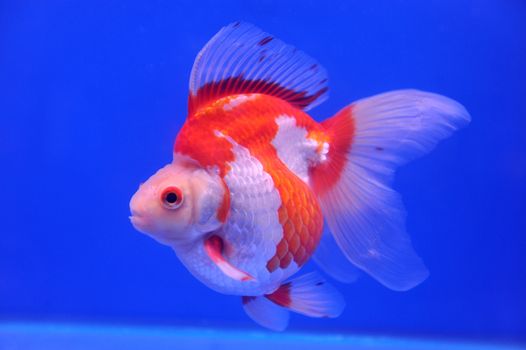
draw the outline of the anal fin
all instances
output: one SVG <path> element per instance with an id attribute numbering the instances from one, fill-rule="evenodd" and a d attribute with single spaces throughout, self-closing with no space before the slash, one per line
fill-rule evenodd
<path id="1" fill-rule="evenodd" d="M 345 302 L 341 294 L 331 285 L 327 282 L 317 272 L 312 272 L 290 280 L 290 281 L 283 284 L 274 292 L 264 296 L 274 303 L 297 313 L 312 317 L 338 317 L 342 312 L 345 306 Z"/>
<path id="2" fill-rule="evenodd" d="M 248 316 L 254 321 L 264 327 L 276 331 L 284 331 L 288 325 L 290 314 L 288 310 L 272 302 L 263 296 L 256 297 L 248 296 L 243 296 L 242 299 L 243 307 Z"/>
<path id="3" fill-rule="evenodd" d="M 342 295 L 331 285 L 324 280 L 317 272 L 311 272 L 284 283 L 276 290 L 272 293 L 261 296 L 246 296 L 242 297 L 243 306 L 245 311 L 251 319 L 262 326 L 277 331 L 282 331 L 287 327 L 289 318 L 289 311 L 291 311 L 308 316 L 317 318 L 326 317 L 334 318 L 340 315 L 345 307 L 345 302 Z"/>

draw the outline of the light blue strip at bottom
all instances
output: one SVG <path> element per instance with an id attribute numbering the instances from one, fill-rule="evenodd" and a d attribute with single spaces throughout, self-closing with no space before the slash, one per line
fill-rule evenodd
<path id="1" fill-rule="evenodd" d="M 298 333 L 279 333 L 231 330 L 188 328 L 117 326 L 101 326 L 66 324 L 3 322 L 0 326 L 0 350 L 46 350 L 50 349 L 57 350 L 65 349 L 78 350 L 90 349 L 103 350 L 144 350 L 175 350 L 179 349 L 234 350 L 238 349 L 261 350 L 312 350 L 316 349 L 389 350 L 509 350 L 526 349 L 520 346 L 477 343 L 461 343 L 389 337 L 356 336 L 339 334 L 313 335 Z"/>

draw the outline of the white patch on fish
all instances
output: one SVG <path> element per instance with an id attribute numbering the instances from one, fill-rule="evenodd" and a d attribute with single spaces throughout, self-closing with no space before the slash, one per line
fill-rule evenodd
<path id="1" fill-rule="evenodd" d="M 225 111 L 230 111 L 234 109 L 236 107 L 248 101 L 253 100 L 256 98 L 255 94 L 243 94 L 237 96 L 230 99 L 229 102 L 224 104 L 223 109 Z"/>
<path id="2" fill-rule="evenodd" d="M 276 118 L 276 123 L 278 126 L 278 131 L 275 137 L 272 141 L 272 144 L 276 150 L 279 158 L 287 167 L 290 170 L 307 183 L 309 179 L 308 172 L 309 167 L 325 160 L 329 149 L 328 143 L 324 142 L 321 148 L 321 152 L 318 154 L 319 144 L 316 140 L 308 138 L 308 133 L 306 129 L 296 125 L 296 119 L 287 115 L 281 115 Z"/>

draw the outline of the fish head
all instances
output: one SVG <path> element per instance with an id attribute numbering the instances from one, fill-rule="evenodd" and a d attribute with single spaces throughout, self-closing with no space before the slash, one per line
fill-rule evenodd
<path id="1" fill-rule="evenodd" d="M 174 161 L 159 170 L 141 185 L 130 201 L 131 221 L 133 225 L 137 230 L 150 236 L 161 243 L 172 246 L 178 243 L 188 243 L 194 241 L 215 228 L 216 224 L 213 205 L 221 196 L 219 189 L 221 185 L 218 176 L 202 168 L 195 162 L 184 157 L 174 157 Z"/>

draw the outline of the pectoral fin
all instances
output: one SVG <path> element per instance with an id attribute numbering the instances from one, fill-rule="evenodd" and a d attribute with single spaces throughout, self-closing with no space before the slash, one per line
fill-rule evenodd
<path id="1" fill-rule="evenodd" d="M 210 258 L 224 274 L 236 280 L 242 281 L 246 281 L 255 280 L 252 276 L 245 272 L 237 268 L 228 262 L 223 255 L 224 244 L 222 238 L 216 235 L 208 237 L 204 242 L 204 247 L 206 252 Z"/>

